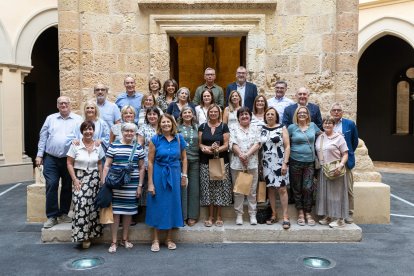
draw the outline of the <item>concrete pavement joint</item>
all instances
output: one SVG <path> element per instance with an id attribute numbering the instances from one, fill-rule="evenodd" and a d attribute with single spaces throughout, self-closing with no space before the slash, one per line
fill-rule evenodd
<path id="1" fill-rule="evenodd" d="M 17 183 L 17 184 L 4 191 L 1 193 L 0 192 L 0 196 L 1 196 L 14 189 L 21 185 L 23 183 Z"/>
<path id="2" fill-rule="evenodd" d="M 395 195 L 391 194 L 391 198 L 392 197 L 401 201 L 405 203 L 414 207 L 414 203 L 412 203 L 406 200 Z"/>

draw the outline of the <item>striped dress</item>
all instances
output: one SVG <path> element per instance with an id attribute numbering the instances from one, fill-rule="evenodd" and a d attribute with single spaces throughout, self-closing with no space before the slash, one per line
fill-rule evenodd
<path id="1" fill-rule="evenodd" d="M 134 154 L 133 162 L 133 166 L 134 170 L 131 174 L 131 181 L 128 185 L 124 185 L 119 189 L 113 189 L 113 194 L 112 205 L 114 214 L 129 215 L 133 215 L 138 213 L 138 201 L 136 197 L 136 193 L 138 185 L 139 179 L 138 161 L 145 158 L 143 148 L 139 145 L 138 145 Z M 107 158 L 113 158 L 112 167 L 119 169 L 127 166 L 129 157 L 133 148 L 133 145 L 127 145 L 123 144 L 119 141 L 114 141 L 110 146 L 106 154 Z"/>

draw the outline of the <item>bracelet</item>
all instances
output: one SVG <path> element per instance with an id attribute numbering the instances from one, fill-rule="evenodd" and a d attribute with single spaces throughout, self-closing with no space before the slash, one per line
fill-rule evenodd
<path id="1" fill-rule="evenodd" d="M 189 178 L 188 177 L 188 175 L 186 174 L 181 173 L 181 177 Z"/>
<path id="2" fill-rule="evenodd" d="M 142 183 L 141 185 L 138 185 L 138 188 L 142 188 L 143 187 Z"/>

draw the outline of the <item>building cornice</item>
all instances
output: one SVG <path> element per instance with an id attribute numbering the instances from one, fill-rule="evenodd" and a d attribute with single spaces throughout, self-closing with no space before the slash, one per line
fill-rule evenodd
<path id="1" fill-rule="evenodd" d="M 411 0 L 371 0 L 373 1 L 364 2 L 359 4 L 359 10 L 367 9 L 384 6 L 393 5 L 408 2 L 414 2 Z"/>
<path id="2" fill-rule="evenodd" d="M 237 8 L 242 9 L 275 9 L 277 4 L 277 0 L 216 0 L 138 0 L 138 4 L 139 8 L 146 9 L 202 9 L 233 9 Z"/>

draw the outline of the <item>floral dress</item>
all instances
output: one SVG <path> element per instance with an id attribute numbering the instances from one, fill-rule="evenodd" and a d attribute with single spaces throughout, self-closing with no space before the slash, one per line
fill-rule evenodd
<path id="1" fill-rule="evenodd" d="M 282 133 L 283 135 L 283 125 L 281 125 L 271 128 L 263 126 L 261 131 L 262 151 L 262 156 L 263 176 L 266 182 L 267 187 L 283 187 L 289 184 L 289 173 L 286 173 L 286 175 L 282 175 L 281 171 L 284 158 L 284 147 Z"/>

